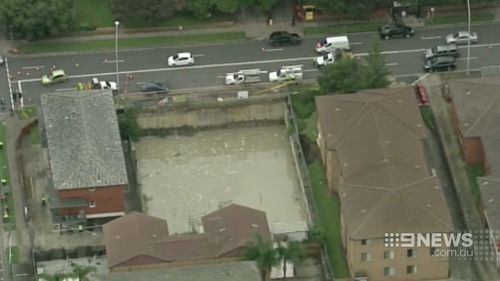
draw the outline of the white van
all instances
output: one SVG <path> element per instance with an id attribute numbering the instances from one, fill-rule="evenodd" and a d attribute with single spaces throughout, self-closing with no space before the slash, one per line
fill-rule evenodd
<path id="1" fill-rule="evenodd" d="M 293 65 L 291 66 L 284 66 L 280 69 L 278 71 L 270 72 L 269 75 L 269 81 L 272 82 L 290 81 L 293 80 L 302 80 L 303 76 L 302 65 Z"/>
<path id="2" fill-rule="evenodd" d="M 350 50 L 350 46 L 349 41 L 347 36 L 336 36 L 334 37 L 328 37 L 321 41 L 317 43 L 316 48 L 316 52 L 321 53 L 334 51 L 335 49 Z"/>

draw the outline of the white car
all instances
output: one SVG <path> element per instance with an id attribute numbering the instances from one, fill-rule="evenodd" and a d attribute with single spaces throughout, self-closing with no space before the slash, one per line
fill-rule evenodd
<path id="1" fill-rule="evenodd" d="M 168 66 L 180 66 L 193 65 L 194 63 L 194 58 L 191 53 L 187 52 L 184 52 L 168 57 L 167 62 Z"/>
<path id="2" fill-rule="evenodd" d="M 330 52 L 320 56 L 316 57 L 316 58 L 314 61 L 315 65 L 319 66 L 320 67 L 330 64 L 333 64 L 335 61 L 335 54 L 334 52 Z"/>
<path id="3" fill-rule="evenodd" d="M 95 89 L 110 89 L 114 91 L 118 89 L 117 87 L 117 83 L 113 81 L 100 81 L 96 78 L 92 78 L 92 83 Z"/>
<path id="4" fill-rule="evenodd" d="M 473 32 L 469 33 L 468 31 L 458 31 L 460 32 L 453 33 L 446 36 L 446 43 L 449 44 L 458 44 L 456 45 L 463 44 L 467 44 L 469 40 L 470 42 L 471 43 L 476 43 L 478 42 L 478 38 L 477 33 Z"/>

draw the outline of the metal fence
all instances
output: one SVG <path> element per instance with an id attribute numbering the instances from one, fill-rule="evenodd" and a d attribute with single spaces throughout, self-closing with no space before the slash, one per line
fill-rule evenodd
<path id="1" fill-rule="evenodd" d="M 493 76 L 499 76 L 500 74 L 500 65 L 495 65 L 497 66 L 486 66 L 481 68 L 481 75 L 482 77 Z"/>
<path id="2" fill-rule="evenodd" d="M 308 212 L 310 226 L 316 226 L 320 225 L 320 221 L 319 212 L 315 200 L 313 188 L 310 180 L 308 168 L 304 152 L 300 143 L 299 130 L 297 124 L 297 119 L 291 100 L 290 94 L 287 94 L 287 109 L 285 118 L 285 122 L 289 131 L 289 140 L 291 144 L 293 156 L 301 187 L 306 199 L 306 204 Z M 321 261 L 326 281 L 327 280 L 333 280 L 333 270 L 330 263 L 329 255 L 324 242 L 322 242 Z"/>

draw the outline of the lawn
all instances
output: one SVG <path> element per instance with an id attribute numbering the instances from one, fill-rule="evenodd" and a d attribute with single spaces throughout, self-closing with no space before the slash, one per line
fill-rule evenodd
<path id="1" fill-rule="evenodd" d="M 0 152 L 0 178 L 6 180 L 8 185 L 10 183 L 10 179 L 7 159 L 6 148 L 7 150 L 6 143 L 6 129 L 5 124 L 0 124 L 0 140 L 3 144 L 2 148 Z M 3 203 L 5 203 L 8 208 L 9 212 L 8 211 L 9 216 L 6 218 L 3 217 L 4 213 L 2 208 L 1 214 L 3 219 L 4 225 L 4 230 L 10 230 L 15 228 L 15 224 L 14 203 L 13 198 L 11 192 L 2 186 L 2 190 L 6 193 Z"/>
<path id="2" fill-rule="evenodd" d="M 304 119 L 300 119 L 300 122 L 302 122 L 300 130 L 300 133 L 304 135 L 313 143 L 315 144 L 318 133 L 317 128 L 318 116 L 316 111 L 314 111 L 308 118 Z"/>
<path id="3" fill-rule="evenodd" d="M 114 26 L 114 18 L 107 4 L 107 1 L 99 0 L 75 0 L 76 20 L 77 26 L 90 25 L 94 25 L 100 27 Z"/>
<path id="4" fill-rule="evenodd" d="M 168 36 L 154 37 L 133 38 L 119 39 L 119 49 L 147 47 L 176 46 L 200 44 L 227 42 L 243 40 L 246 38 L 244 32 L 224 32 L 222 33 L 188 34 Z M 72 52 L 85 51 L 108 50 L 113 50 L 115 46 L 115 41 L 111 39 L 109 40 L 93 40 L 82 42 L 34 43 L 20 45 L 16 48 L 22 53 L 36 53 L 59 52 Z"/>
<path id="5" fill-rule="evenodd" d="M 30 132 L 30 142 L 32 145 L 36 145 L 41 143 L 40 134 L 40 132 L 38 126 L 35 126 Z"/>
<path id="6" fill-rule="evenodd" d="M 313 27 L 304 27 L 304 35 L 325 34 L 338 34 L 351 33 L 360 32 L 377 31 L 378 27 L 384 24 L 384 22 L 365 22 L 361 23 L 345 24 L 333 25 L 329 25 Z"/>
<path id="7" fill-rule="evenodd" d="M 467 23 L 468 19 L 467 15 L 457 15 L 453 16 L 449 16 L 437 17 L 432 20 L 433 21 L 428 20 L 426 21 L 426 25 L 437 25 L 450 24 L 463 23 Z M 494 19 L 494 14 L 488 13 L 484 13 L 486 14 L 472 14 L 471 17 L 471 22 L 493 21 Z"/>
<path id="8" fill-rule="evenodd" d="M 481 200 L 481 196 L 479 186 L 477 182 L 476 178 L 485 175 L 485 172 L 483 166 L 479 164 L 471 165 L 473 164 L 466 164 L 465 168 L 468 178 L 469 183 L 470 191 L 474 199 L 474 201 L 479 207 Z"/>
<path id="9" fill-rule="evenodd" d="M 319 160 L 317 160 L 308 166 L 311 183 L 313 187 L 316 204 L 318 208 L 322 228 L 324 231 L 324 239 L 334 273 L 336 279 L 349 277 L 349 272 L 343 250 L 340 231 L 340 203 L 338 197 L 330 194 L 327 190 L 326 179 L 323 170 L 323 168 Z"/>
<path id="10" fill-rule="evenodd" d="M 21 109 L 16 111 L 17 115 L 20 119 L 28 119 L 36 116 L 36 107 L 34 106 L 26 106 Z"/>

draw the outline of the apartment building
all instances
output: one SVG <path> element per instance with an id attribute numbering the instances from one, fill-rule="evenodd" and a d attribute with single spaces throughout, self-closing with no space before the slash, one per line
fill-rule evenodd
<path id="1" fill-rule="evenodd" d="M 337 194 L 340 200 L 341 216 L 341 232 L 344 249 L 352 277 L 362 280 L 402 280 L 406 281 L 447 279 L 449 275 L 449 262 L 447 257 L 437 257 L 433 254 L 437 249 L 426 247 L 405 248 L 396 246 L 397 239 L 392 248 L 386 234 L 452 232 L 452 223 L 441 186 L 437 178 L 432 175 L 425 159 L 423 142 L 426 137 L 425 125 L 421 118 L 413 87 L 399 87 L 364 91 L 348 95 L 330 95 L 316 97 L 316 103 L 318 114 L 318 136 L 317 140 L 326 173 L 330 191 Z"/>

